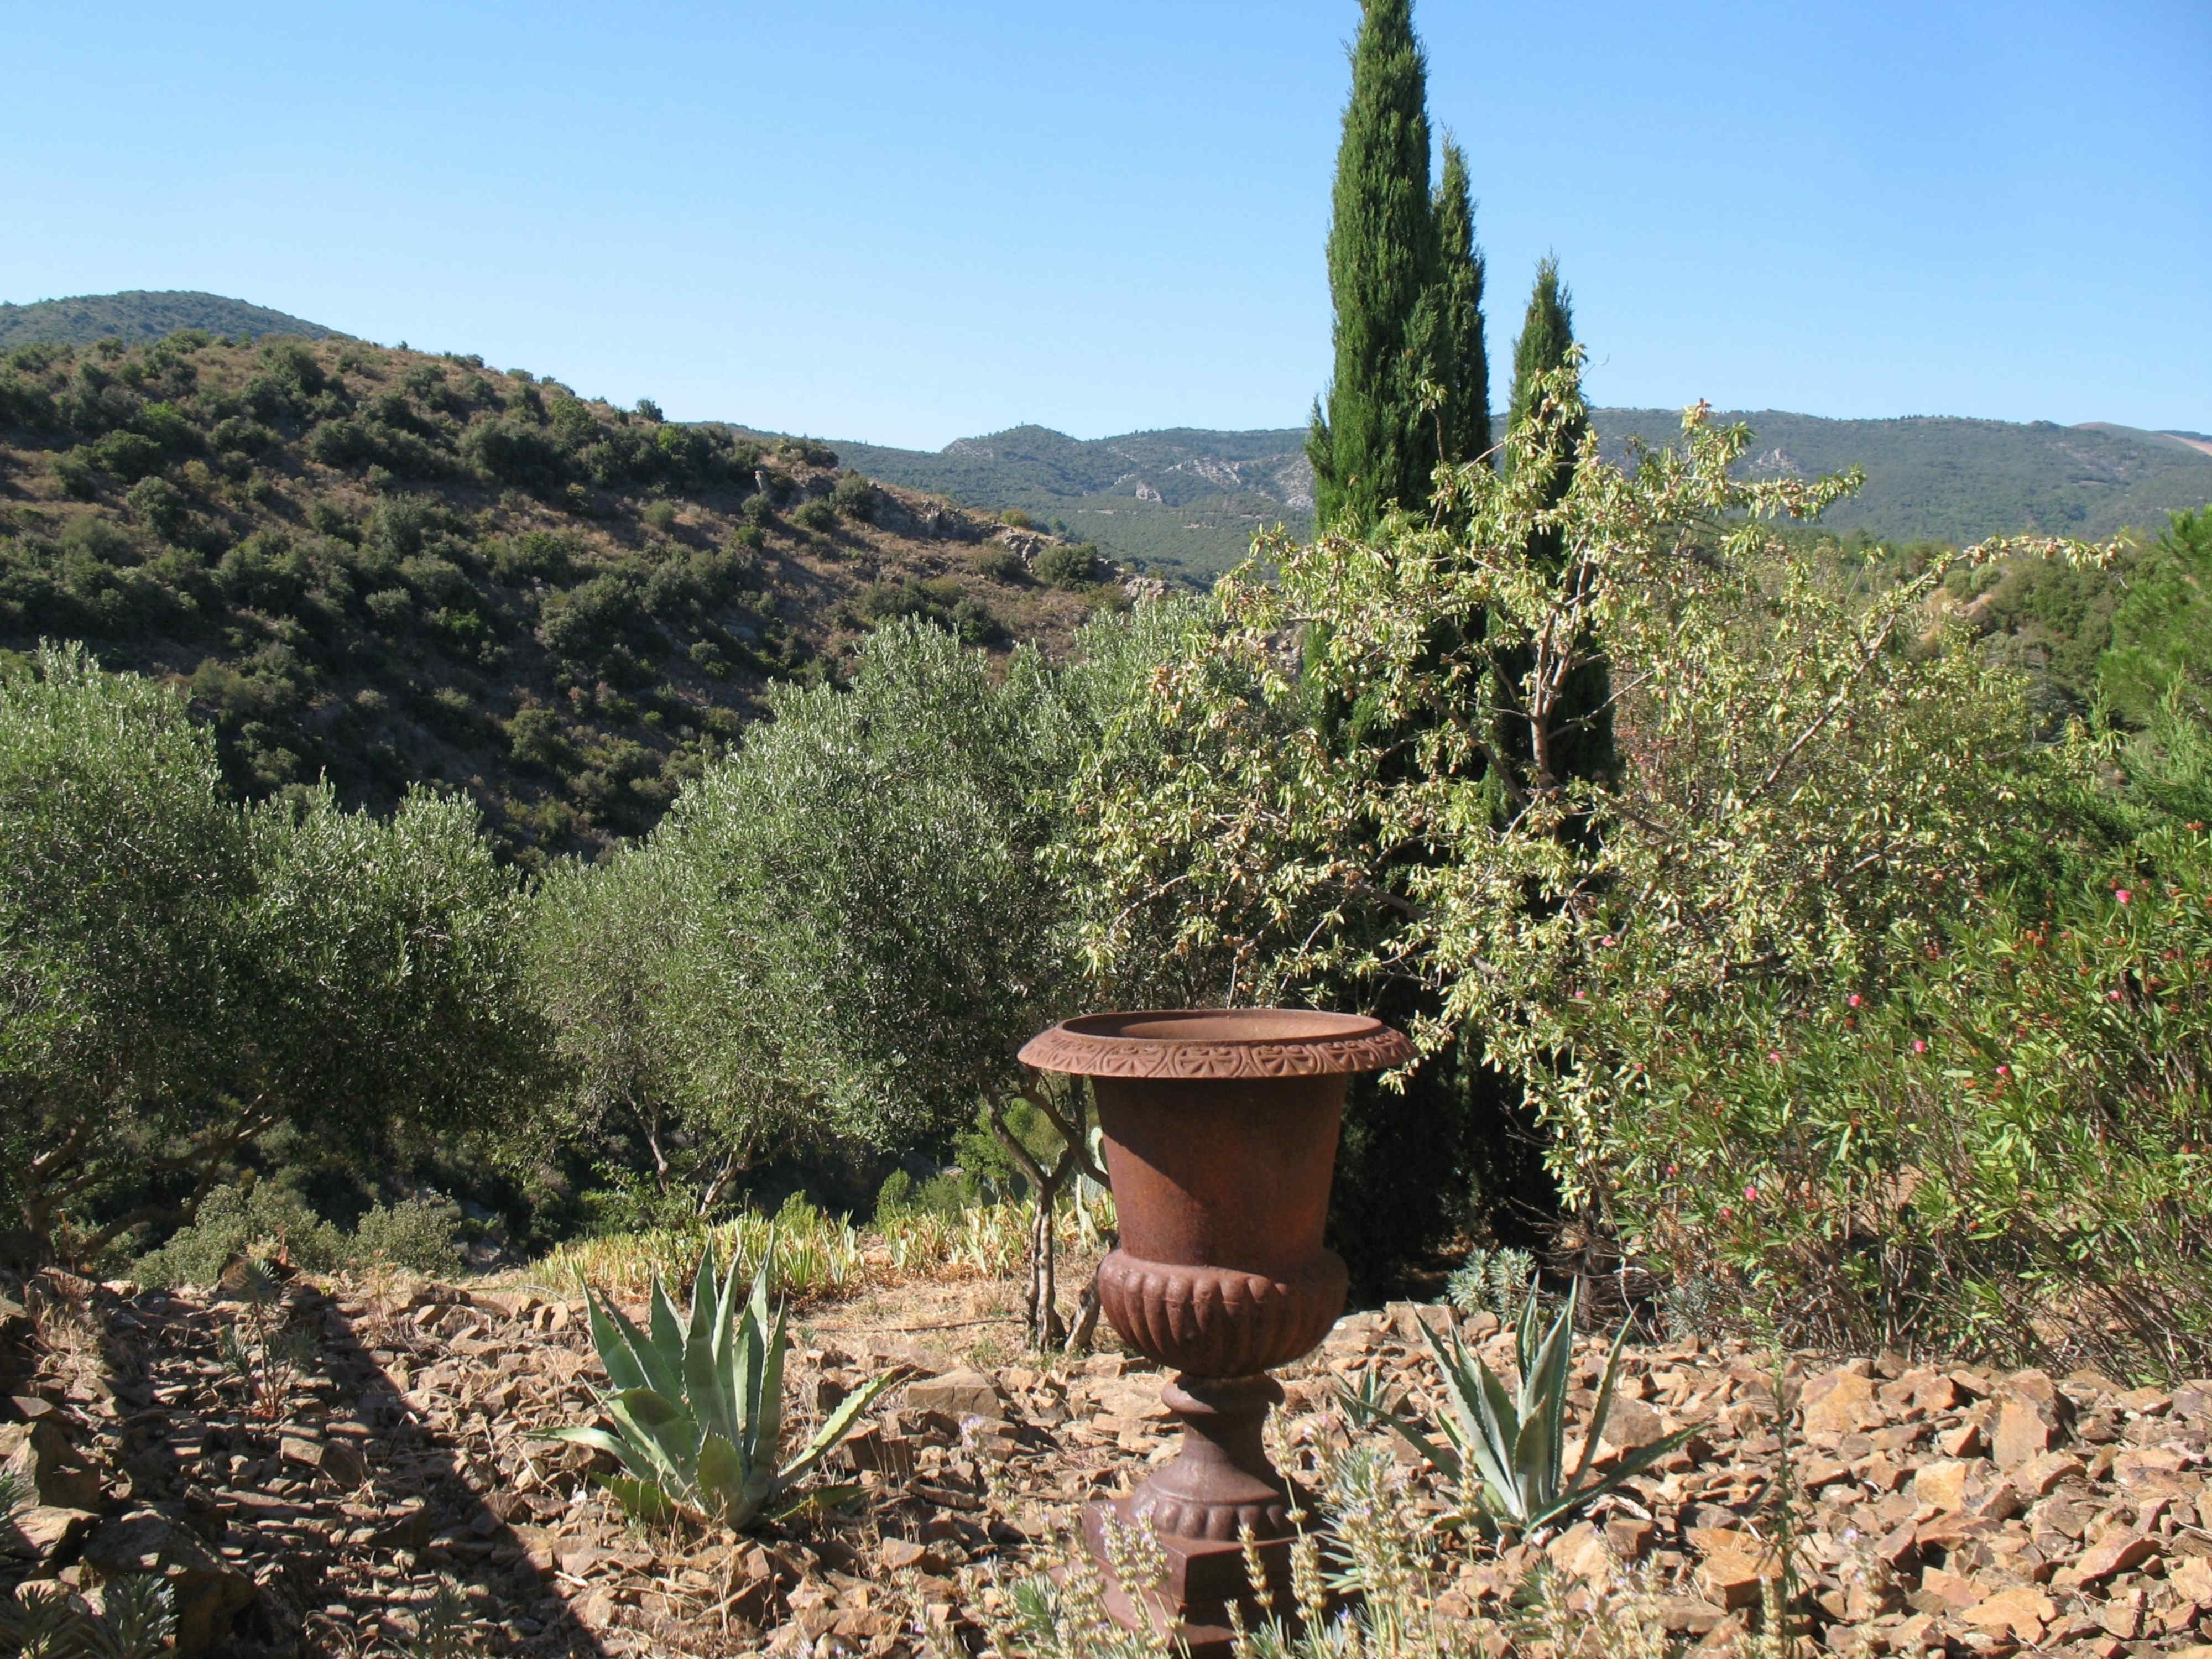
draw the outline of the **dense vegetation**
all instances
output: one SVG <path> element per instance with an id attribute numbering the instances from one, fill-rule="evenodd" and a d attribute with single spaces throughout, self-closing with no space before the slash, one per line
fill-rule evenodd
<path id="1" fill-rule="evenodd" d="M 133 343 L 154 342 L 184 328 L 251 339 L 267 335 L 288 335 L 311 341 L 330 337 L 335 331 L 278 311 L 216 295 L 194 291 L 129 291 L 15 304 L 0 302 L 0 351 L 27 344 L 91 345 L 110 337 Z"/>
<path id="2" fill-rule="evenodd" d="M 836 673 L 846 641 L 892 615 L 948 619 L 975 644 L 1059 636 L 1107 591 L 1091 551 L 1080 580 L 1028 565 L 1069 556 L 1046 535 L 984 548 L 998 525 L 874 486 L 817 444 L 759 441 L 588 402 L 526 373 L 337 340 L 236 344 L 188 330 L 143 347 L 21 345 L 0 361 L 0 647 L 27 651 L 42 637 L 86 639 L 106 664 L 179 678 L 216 731 L 231 787 L 256 799 L 304 793 L 325 778 L 344 803 L 389 809 L 417 781 L 466 791 L 505 851 L 528 862 L 648 830 L 680 786 L 736 734 L 771 679 Z"/>
<path id="3" fill-rule="evenodd" d="M 1733 478 L 1747 437 L 1692 417 L 1679 449 L 1624 476 L 1585 448 L 1557 505 L 1551 489 L 1578 411 L 1572 365 L 1553 376 L 1505 470 L 1455 469 L 1443 510 L 1265 556 L 1209 600 L 1165 601 L 1095 621 L 1065 663 L 1024 652 L 1003 666 L 918 616 L 867 640 L 848 690 L 790 685 L 736 753 L 708 761 L 657 834 L 622 856 L 520 885 L 471 830 L 466 806 L 417 795 L 389 820 L 349 814 L 325 794 L 231 804 L 209 737 L 160 686 L 53 652 L 14 671 L 0 709 L 6 1009 L 0 1052 L 19 1248 L 127 1254 L 234 1170 L 258 1169 L 343 1223 L 426 1178 L 550 1233 L 588 1216 L 587 1189 L 629 1183 L 624 1221 L 724 1214 L 811 1157 L 876 1181 L 903 1152 L 942 1157 L 980 1121 L 1033 1193 L 1081 1172 L 1082 1107 L 1007 1066 L 1020 1034 L 1083 1004 L 1280 999 L 1384 1006 L 1407 983 L 1432 994 L 1425 1048 L 1467 1038 L 1525 1094 L 1555 1189 L 1551 1255 L 1698 1318 L 1770 1318 L 1796 1334 L 2088 1352 L 2131 1370 L 2203 1364 L 2212 1304 L 2191 1274 L 2207 1219 L 2195 1160 L 2205 1133 L 2211 659 L 2191 615 L 2212 571 L 2212 514 L 2183 519 L 2135 552 L 2086 690 L 2106 712 L 2056 729 L 1960 592 L 2037 566 L 2110 579 L 2077 555 L 1809 556 L 1756 528 L 1756 515 L 1811 514 L 1842 487 Z M 1573 660 L 1601 649 L 1617 678 L 1617 773 L 1563 778 L 1547 766 Z M 1339 1206 L 1339 1240 L 1378 1284 L 1391 1250 L 1354 1162 Z M 1439 1194 L 1449 1225 L 1480 1236 L 1510 1196 L 1476 1181 Z M 1366 742 L 1322 714 L 1354 689 L 1412 742 Z M 1328 646 L 1295 672 L 1283 641 L 1317 625 Z"/>

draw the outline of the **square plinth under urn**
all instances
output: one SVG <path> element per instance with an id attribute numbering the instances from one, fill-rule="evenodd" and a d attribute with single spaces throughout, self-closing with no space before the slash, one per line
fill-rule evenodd
<path id="1" fill-rule="evenodd" d="M 1105 1530 L 1109 1519 L 1127 1528 L 1142 1525 L 1133 1515 L 1131 1494 L 1085 1505 L 1082 1516 L 1085 1546 L 1104 1581 L 1106 1611 L 1126 1628 L 1159 1628 L 1197 1659 L 1226 1659 L 1235 1636 L 1228 1608 L 1238 1603 L 1248 1631 L 1266 1622 L 1270 1616 L 1288 1616 L 1294 1610 L 1291 1586 L 1291 1537 L 1276 1538 L 1255 1544 L 1266 1574 L 1273 1612 L 1261 1601 L 1249 1581 L 1244 1549 L 1238 1541 L 1191 1539 L 1168 1534 L 1155 1534 L 1167 1568 L 1164 1580 L 1148 1589 L 1124 1586 L 1115 1571 Z"/>

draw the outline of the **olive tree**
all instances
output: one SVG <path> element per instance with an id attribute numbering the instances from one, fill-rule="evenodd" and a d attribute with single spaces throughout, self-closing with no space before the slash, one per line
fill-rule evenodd
<path id="1" fill-rule="evenodd" d="M 529 930 L 532 996 L 556 1031 L 556 1048 L 567 1069 L 561 1114 L 562 1132 L 645 1161 L 661 1205 L 708 1218 L 726 1200 L 733 1183 L 804 1122 L 805 1094 L 779 1073 L 780 1058 L 761 1026 L 743 969 L 725 958 L 730 945 L 716 925 L 696 865 L 665 840 L 623 849 L 599 864 L 569 861 L 550 870 L 536 893 Z"/>
<path id="2" fill-rule="evenodd" d="M 467 805 L 413 793 L 388 821 L 343 811 L 328 792 L 246 809 L 226 798 L 211 740 L 171 690 L 142 677 L 104 673 L 79 647 L 42 648 L 27 670 L 0 679 L 0 1122 L 19 1257 L 64 1249 L 89 1257 L 133 1227 L 187 1220 L 250 1141 L 284 1124 L 365 1157 L 391 1157 L 440 1135 L 494 1135 L 526 1108 L 541 1066 L 540 1028 L 520 1005 L 517 880 L 495 863 Z"/>
<path id="3" fill-rule="evenodd" d="M 1062 1334 L 1053 1275 L 1053 1208 L 1076 1173 L 1102 1178 L 1089 1153 L 1085 1096 L 1030 1073 L 1014 1059 L 1025 1038 L 1070 1010 L 1080 987 L 1061 891 L 1041 855 L 1057 833 L 1049 769 L 1066 721 L 1044 662 L 1032 651 L 1018 652 L 997 677 L 988 655 L 916 619 L 878 629 L 862 646 L 848 689 L 783 687 L 770 695 L 771 720 L 750 729 L 742 749 L 687 789 L 654 837 L 655 847 L 696 867 L 728 1001 L 747 1005 L 778 1057 L 781 1073 L 809 1094 L 836 1131 L 891 1148 L 945 1135 L 983 1113 L 1036 1196 L 1027 1313 L 1040 1343 Z M 1006 1112 L 1024 1099 L 1055 1127 L 1061 1146 L 1048 1164 L 1008 1129 Z"/>

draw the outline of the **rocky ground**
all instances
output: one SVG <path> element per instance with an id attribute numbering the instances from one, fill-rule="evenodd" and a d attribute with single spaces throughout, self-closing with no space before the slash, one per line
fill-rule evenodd
<path id="1" fill-rule="evenodd" d="M 894 1364 L 908 1375 L 843 1455 L 866 1501 L 824 1523 L 750 1536 L 634 1528 L 587 1480 L 588 1454 L 526 1437 L 532 1426 L 588 1420 L 596 1370 L 575 1304 L 538 1291 L 413 1284 L 283 1286 L 266 1375 L 225 1341 L 252 1313 L 234 1298 L 47 1278 L 4 1322 L 21 1367 L 0 1449 L 35 1492 L 16 1514 L 9 1579 L 56 1582 L 93 1597 L 116 1576 L 161 1572 L 175 1590 L 181 1651 L 258 1656 L 474 1652 L 544 1656 L 896 1655 L 938 1641 L 981 1649 L 976 1601 L 991 1574 L 1028 1571 L 1054 1557 L 1085 1499 L 1116 1489 L 1174 1450 L 1155 1372 L 1117 1352 L 1043 1363 L 1012 1355 L 1006 1286 L 941 1287 L 805 1319 L 789 1383 L 802 1417 L 816 1417 L 865 1376 Z M 1808 1638 L 1834 1651 L 2129 1654 L 2191 1650 L 2212 1632 L 2212 1499 L 2203 1490 L 2212 1383 L 2130 1390 L 2101 1377 L 1869 1359 L 1790 1359 L 1778 1416 L 1770 1358 L 1731 1344 L 1632 1349 L 1607 1439 L 1638 1445 L 1692 1424 L 1697 1437 L 1619 1501 L 1545 1550 L 1566 1575 L 1637 1576 L 1683 1644 L 1723 1650 L 1741 1638 L 1787 1552 Z M 1347 1316 L 1313 1358 L 1287 1374 L 1286 1439 L 1303 1455 L 1351 1435 L 1334 1388 L 1370 1370 L 1419 1407 L 1435 1403 L 1409 1305 Z M 1439 1620 L 1465 1622 L 1468 1650 L 1506 1651 L 1510 1601 L 1534 1553 L 1447 1564 L 1431 1601 Z M 1410 1504 L 1442 1513 L 1431 1474 L 1404 1452 Z M 1480 1316 L 1464 1328 L 1500 1364 L 1508 1345 Z M 1602 1354 L 1587 1350 L 1578 1381 L 1586 1413 Z M 440 1624 L 459 1628 L 458 1646 L 432 1644 Z"/>

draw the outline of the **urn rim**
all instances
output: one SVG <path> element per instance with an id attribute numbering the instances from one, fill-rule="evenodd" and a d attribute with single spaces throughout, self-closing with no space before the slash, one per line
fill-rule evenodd
<path id="1" fill-rule="evenodd" d="M 1075 1075 L 1209 1079 L 1315 1076 L 1358 1073 L 1403 1064 L 1414 1057 L 1414 1048 L 1401 1032 L 1373 1018 L 1290 1008 L 1120 1010 L 1087 1014 L 1062 1022 L 1031 1038 L 1019 1051 L 1019 1060 L 1039 1069 Z"/>

